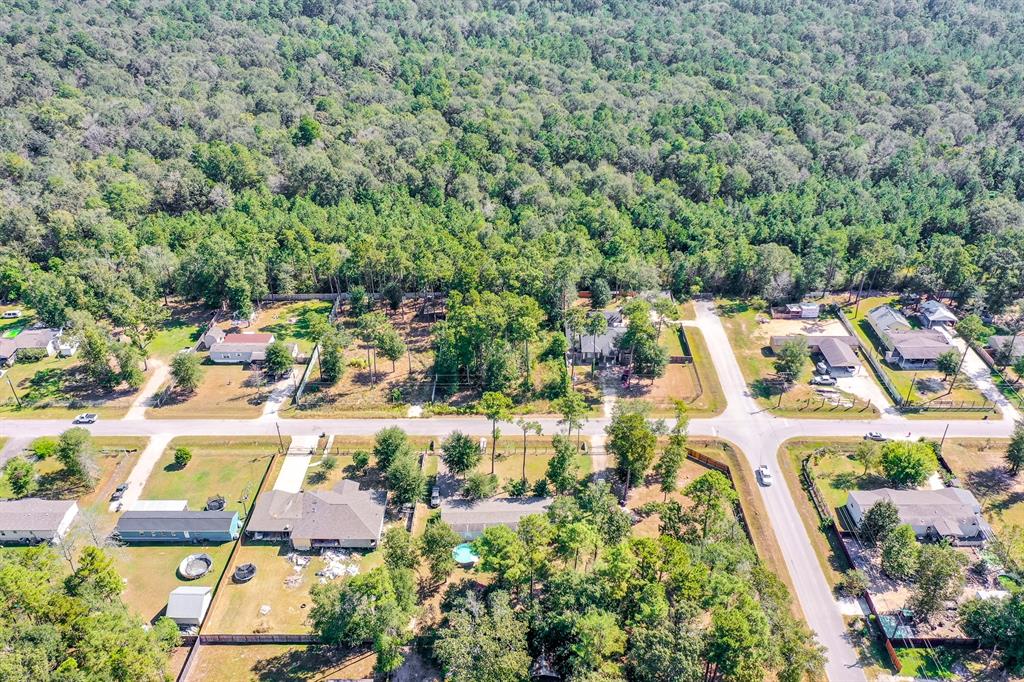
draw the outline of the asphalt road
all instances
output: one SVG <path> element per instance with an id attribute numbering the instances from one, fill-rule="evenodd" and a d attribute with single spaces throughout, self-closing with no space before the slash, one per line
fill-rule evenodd
<path id="1" fill-rule="evenodd" d="M 1001 419 L 940 421 L 910 420 L 890 414 L 875 420 L 788 419 L 774 416 L 760 407 L 751 396 L 724 329 L 710 302 L 699 302 L 695 321 L 684 323 L 701 329 L 729 404 L 721 415 L 716 418 L 691 420 L 689 430 L 692 435 L 713 436 L 730 441 L 741 450 L 752 468 L 765 463 L 778 470 L 777 456 L 782 442 L 798 436 L 824 439 L 862 435 L 868 431 L 877 431 L 890 438 L 926 437 L 1008 437 L 1019 414 L 996 394 L 1004 413 Z M 818 563 L 793 499 L 802 492 L 790 490 L 785 478 L 777 475 L 773 486 L 759 490 L 808 623 L 827 650 L 827 673 L 832 682 L 857 682 L 865 679 L 836 603 Z M 131 418 L 99 421 L 88 427 L 94 435 L 153 436 L 168 438 L 179 436 L 315 436 L 321 433 L 340 435 L 370 435 L 387 426 L 398 426 L 413 435 L 442 436 L 455 430 L 476 436 L 490 436 L 490 423 L 482 417 L 462 416 L 453 417 L 382 419 L 279 419 L 273 413 L 257 419 L 243 420 L 218 419 L 158 420 Z M 10 439 L 0 456 L 0 464 L 38 436 L 59 434 L 70 426 L 67 420 L 0 420 L 0 434 Z M 589 420 L 582 428 L 583 435 L 601 435 L 609 420 L 603 417 Z M 545 433 L 552 434 L 560 429 L 557 418 L 537 418 Z M 503 425 L 504 432 L 513 433 L 517 427 L 512 423 Z"/>

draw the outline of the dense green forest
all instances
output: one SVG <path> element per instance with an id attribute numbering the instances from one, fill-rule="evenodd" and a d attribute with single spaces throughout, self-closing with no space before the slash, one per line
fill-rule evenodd
<path id="1" fill-rule="evenodd" d="M 331 291 L 352 288 L 514 293 L 534 298 L 554 321 L 577 290 L 601 282 L 623 289 L 671 288 L 680 296 L 699 290 L 784 299 L 821 288 L 902 286 L 953 296 L 968 307 L 997 313 L 1024 296 L 1024 150 L 1024 13 L 1018 0 L 859 3 L 732 0 L 728 2 L 522 1 L 124 0 L 2 0 L 0 8 L 0 296 L 30 303 L 47 321 L 62 322 L 67 309 L 83 309 L 118 326 L 133 326 L 168 291 L 238 310 L 269 292 Z"/>

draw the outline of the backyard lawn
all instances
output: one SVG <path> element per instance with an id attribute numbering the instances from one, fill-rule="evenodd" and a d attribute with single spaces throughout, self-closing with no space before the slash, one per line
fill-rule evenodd
<path id="1" fill-rule="evenodd" d="M 499 480 L 499 486 L 510 480 L 518 480 L 522 479 L 523 463 L 522 442 L 520 437 L 518 451 L 503 439 L 499 443 L 499 448 L 495 461 L 495 472 Z M 547 467 L 553 455 L 553 451 L 550 445 L 550 437 L 545 441 L 543 437 L 531 442 L 527 449 L 526 464 L 526 478 L 530 485 L 546 476 Z M 577 455 L 578 477 L 583 478 L 587 477 L 591 471 L 592 460 L 589 455 Z M 491 469 L 490 450 L 488 446 L 476 470 L 482 473 L 490 473 Z"/>
<path id="2" fill-rule="evenodd" d="M 332 309 L 332 301 L 309 301 L 265 304 L 258 309 L 257 316 L 250 327 L 242 331 L 256 331 L 274 334 L 276 340 L 288 343 L 296 343 L 303 355 L 308 355 L 314 347 L 314 343 L 310 336 L 309 320 L 318 316 L 326 319 Z"/>
<path id="3" fill-rule="evenodd" d="M 76 358 L 62 358 L 55 356 L 45 358 L 37 362 L 17 362 L 7 370 L 0 381 L 0 418 L 44 418 L 49 419 L 70 418 L 86 410 L 97 413 L 104 418 L 115 418 L 125 415 L 137 392 L 129 389 L 120 389 L 113 392 L 102 391 L 86 377 L 82 363 Z"/>
<path id="4" fill-rule="evenodd" d="M 191 679 L 200 680 L 231 680 L 239 682 L 255 681 L 264 682 L 290 682 L 303 680 L 352 679 L 371 679 L 376 659 L 371 647 L 354 651 L 340 651 L 336 648 L 301 645 L 206 645 L 201 648 L 192 671 Z"/>
<path id="5" fill-rule="evenodd" d="M 975 493 L 982 505 L 986 518 L 997 532 L 1001 529 L 1010 526 L 1024 527 L 1024 475 L 1010 476 L 1004 456 L 1009 441 L 1002 439 L 958 439 L 946 441 L 943 448 L 943 457 L 957 475 L 963 485 Z"/>
<path id="6" fill-rule="evenodd" d="M 166 607 L 170 591 L 182 585 L 201 586 L 214 586 L 225 568 L 235 542 L 227 542 L 215 545 L 171 544 L 136 544 L 107 549 L 118 572 L 126 581 L 122 596 L 126 604 L 148 622 L 161 615 Z M 213 570 L 198 579 L 187 581 L 181 580 L 177 574 L 177 567 L 186 556 L 200 552 L 209 554 L 213 560 Z"/>
<path id="7" fill-rule="evenodd" d="M 228 509 L 238 511 L 244 515 L 251 506 L 261 480 L 278 446 L 277 440 L 236 438 L 189 437 L 173 439 L 156 465 L 142 492 L 141 499 L 187 499 L 191 510 L 202 509 L 209 498 L 220 495 L 226 499 Z M 182 445 L 192 451 L 192 459 L 182 470 L 173 462 L 174 450 Z"/>

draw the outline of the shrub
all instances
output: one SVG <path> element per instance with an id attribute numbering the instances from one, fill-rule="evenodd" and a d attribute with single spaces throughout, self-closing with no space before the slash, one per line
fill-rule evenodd
<path id="1" fill-rule="evenodd" d="M 353 454 L 353 465 L 356 470 L 357 471 L 361 472 L 365 470 L 369 464 L 370 456 L 369 452 L 360 449 Z"/>
<path id="2" fill-rule="evenodd" d="M 325 454 L 320 461 L 320 467 L 325 471 L 331 471 L 335 469 L 337 465 L 337 457 L 333 455 Z"/>
<path id="3" fill-rule="evenodd" d="M 532 491 L 534 495 L 541 497 L 548 497 L 550 494 L 550 488 L 548 480 L 549 479 L 543 478 L 534 483 Z"/>
<path id="4" fill-rule="evenodd" d="M 29 364 L 38 362 L 49 356 L 45 348 L 23 348 L 17 352 L 16 359 L 16 364 Z"/>
<path id="5" fill-rule="evenodd" d="M 58 443 L 57 439 L 44 436 L 33 441 L 30 447 L 35 457 L 41 460 L 52 456 L 56 451 Z"/>
<path id="6" fill-rule="evenodd" d="M 502 489 L 511 497 L 521 497 L 526 494 L 528 487 L 527 481 L 522 479 L 508 480 Z"/>
<path id="7" fill-rule="evenodd" d="M 192 453 L 190 449 L 186 447 L 179 447 L 175 449 L 174 456 L 174 463 L 179 468 L 184 468 L 190 461 L 192 457 Z"/>
<path id="8" fill-rule="evenodd" d="M 463 497 L 473 500 L 478 500 L 490 497 L 497 491 L 498 483 L 497 476 L 492 474 L 474 473 L 468 476 L 462 490 Z"/>
<path id="9" fill-rule="evenodd" d="M 848 597 L 854 598 L 858 597 L 868 589 L 869 584 L 867 575 L 862 571 L 854 569 L 845 571 L 837 585 L 839 593 Z"/>

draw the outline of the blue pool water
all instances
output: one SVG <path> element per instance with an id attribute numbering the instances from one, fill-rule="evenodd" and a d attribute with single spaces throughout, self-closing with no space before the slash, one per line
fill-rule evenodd
<path id="1" fill-rule="evenodd" d="M 456 562 L 460 564 L 468 564 L 475 563 L 479 558 L 472 549 L 472 546 L 468 543 L 464 543 L 457 546 L 453 551 L 453 557 Z"/>

